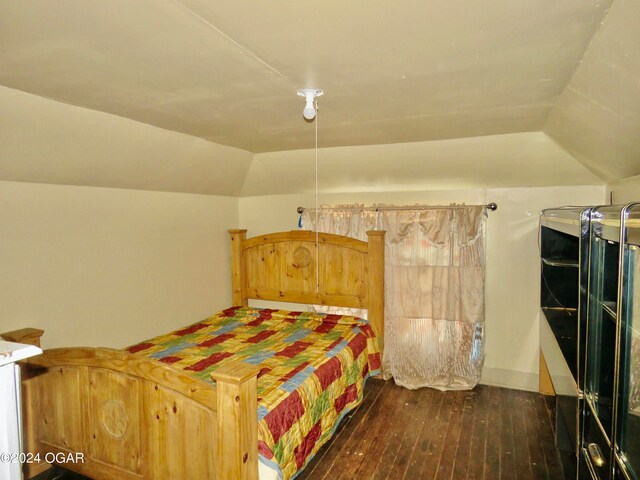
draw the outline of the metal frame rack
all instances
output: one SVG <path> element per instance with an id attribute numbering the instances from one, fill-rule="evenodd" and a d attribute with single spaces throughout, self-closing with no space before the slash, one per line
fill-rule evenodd
<path id="1" fill-rule="evenodd" d="M 583 412 L 584 424 L 581 442 L 581 471 L 588 470 L 582 478 L 611 479 L 640 479 L 640 403 L 640 361 L 640 300 L 637 286 L 640 282 L 635 276 L 640 274 L 640 259 L 638 249 L 640 245 L 640 203 L 634 203 L 623 206 L 611 206 L 594 208 L 591 214 L 591 247 L 589 281 L 586 366 L 584 375 L 585 397 Z"/>
<path id="2" fill-rule="evenodd" d="M 545 210 L 542 214 L 540 232 L 541 260 L 541 355 L 544 360 L 556 394 L 557 416 L 557 443 L 559 450 L 568 451 L 577 468 L 565 472 L 569 478 L 608 480 L 619 479 L 640 480 L 640 277 L 640 243 L 640 202 L 622 206 L 576 207 Z"/>
<path id="3" fill-rule="evenodd" d="M 541 286 L 541 320 L 540 324 L 541 364 L 546 365 L 556 399 L 556 444 L 562 455 L 564 469 L 569 477 L 577 476 L 577 462 L 580 449 L 580 436 L 583 393 L 582 374 L 585 350 L 587 301 L 585 293 L 588 280 L 588 269 L 591 207 L 564 207 L 542 211 L 540 223 Z"/>

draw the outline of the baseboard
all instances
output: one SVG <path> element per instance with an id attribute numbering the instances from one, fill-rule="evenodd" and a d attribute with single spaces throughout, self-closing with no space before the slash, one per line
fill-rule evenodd
<path id="1" fill-rule="evenodd" d="M 480 381 L 481 384 L 534 392 L 538 392 L 539 386 L 539 378 L 538 373 L 510 370 L 498 368 L 492 368 L 484 367 L 482 373 Z"/>

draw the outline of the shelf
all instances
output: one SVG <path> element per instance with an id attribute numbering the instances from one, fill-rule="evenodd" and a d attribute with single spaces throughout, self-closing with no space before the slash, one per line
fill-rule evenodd
<path id="1" fill-rule="evenodd" d="M 579 394 L 578 385 L 575 375 L 570 367 L 565 354 L 561 348 L 554 332 L 546 316 L 551 312 L 541 312 L 539 333 L 540 337 L 540 349 L 546 364 L 556 396 L 567 397 L 571 397 L 576 401 Z"/>
<path id="2" fill-rule="evenodd" d="M 541 219 L 541 225 L 551 229 L 565 233 L 577 237 L 579 237 L 581 233 L 581 221 L 586 214 L 590 211 L 590 207 L 562 207 L 564 208 L 547 209 L 542 212 Z"/>
<path id="3" fill-rule="evenodd" d="M 542 311 L 551 329 L 561 351 L 572 374 L 574 379 L 577 379 L 577 356 L 578 334 L 578 326 L 577 309 L 563 308 L 550 308 L 542 307 Z"/>
<path id="4" fill-rule="evenodd" d="M 572 208 L 544 210 L 540 221 L 541 305 L 557 305 L 557 308 L 542 308 L 541 329 L 541 347 L 549 345 L 556 349 L 556 356 L 562 355 L 572 370 L 577 367 L 583 377 L 584 407 L 576 416 L 581 439 L 579 445 L 583 452 L 588 444 L 597 442 L 611 461 L 596 472 L 599 478 L 614 478 L 614 463 L 625 466 L 629 471 L 625 478 L 640 479 L 640 415 L 620 409 L 638 405 L 624 397 L 637 388 L 636 368 L 640 360 L 636 344 L 640 339 L 640 317 L 638 313 L 640 242 L 640 202 L 624 205 L 604 205 L 588 209 Z M 581 471 L 589 465 L 580 464 L 579 478 L 591 478 L 589 471 Z M 579 314 L 573 309 L 559 308 L 564 305 L 576 306 L 572 298 L 578 298 Z"/>
<path id="5" fill-rule="evenodd" d="M 578 371 L 583 371 L 578 361 L 584 357 L 584 343 L 585 333 L 584 326 L 586 310 L 579 310 L 578 306 L 586 304 L 586 297 L 581 292 L 581 287 L 587 288 L 586 282 L 588 270 L 583 271 L 580 267 L 585 254 L 589 254 L 590 218 L 591 207 L 565 207 L 543 210 L 540 222 L 540 254 L 541 260 L 540 301 L 542 317 L 540 321 L 540 340 L 541 350 L 546 361 L 548 355 L 552 357 L 555 374 L 548 369 L 555 389 L 556 383 L 567 388 L 556 396 L 557 427 L 556 438 L 557 445 L 571 450 L 571 457 L 575 460 L 578 454 L 578 428 L 579 404 L 578 399 L 581 395 L 582 381 L 578 381 Z"/>
<path id="6" fill-rule="evenodd" d="M 554 258 L 542 258 L 542 262 L 546 265 L 556 267 L 579 267 L 579 264 L 577 260 L 568 258 L 563 258 L 558 257 Z"/>
<path id="7" fill-rule="evenodd" d="M 640 206 L 637 205 L 630 210 L 630 211 L 625 224 L 627 232 L 626 231 L 627 242 L 634 245 L 640 245 Z"/>
<path id="8" fill-rule="evenodd" d="M 559 321 L 575 323 L 577 326 L 578 320 L 577 313 L 577 309 L 573 308 L 555 307 L 540 307 L 544 314 L 550 322 L 550 323 Z"/>

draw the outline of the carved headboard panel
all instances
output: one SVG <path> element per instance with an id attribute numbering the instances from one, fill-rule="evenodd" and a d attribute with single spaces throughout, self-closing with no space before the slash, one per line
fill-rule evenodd
<path id="1" fill-rule="evenodd" d="M 310 304 L 328 305 L 367 309 L 369 320 L 376 331 L 382 350 L 383 345 L 384 287 L 384 231 L 368 231 L 368 242 L 332 234 L 318 233 L 308 231 L 294 231 L 268 234 L 246 239 L 246 230 L 230 230 L 232 245 L 232 279 L 233 301 L 234 305 L 246 305 L 249 299 L 255 299 Z"/>

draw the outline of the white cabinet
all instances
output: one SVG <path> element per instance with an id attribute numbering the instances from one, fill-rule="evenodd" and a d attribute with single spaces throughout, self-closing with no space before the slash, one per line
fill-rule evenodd
<path id="1" fill-rule="evenodd" d="M 0 479 L 7 480 L 22 480 L 21 456 L 22 448 L 20 397 L 20 368 L 15 362 L 41 353 L 41 349 L 34 346 L 0 341 Z"/>

